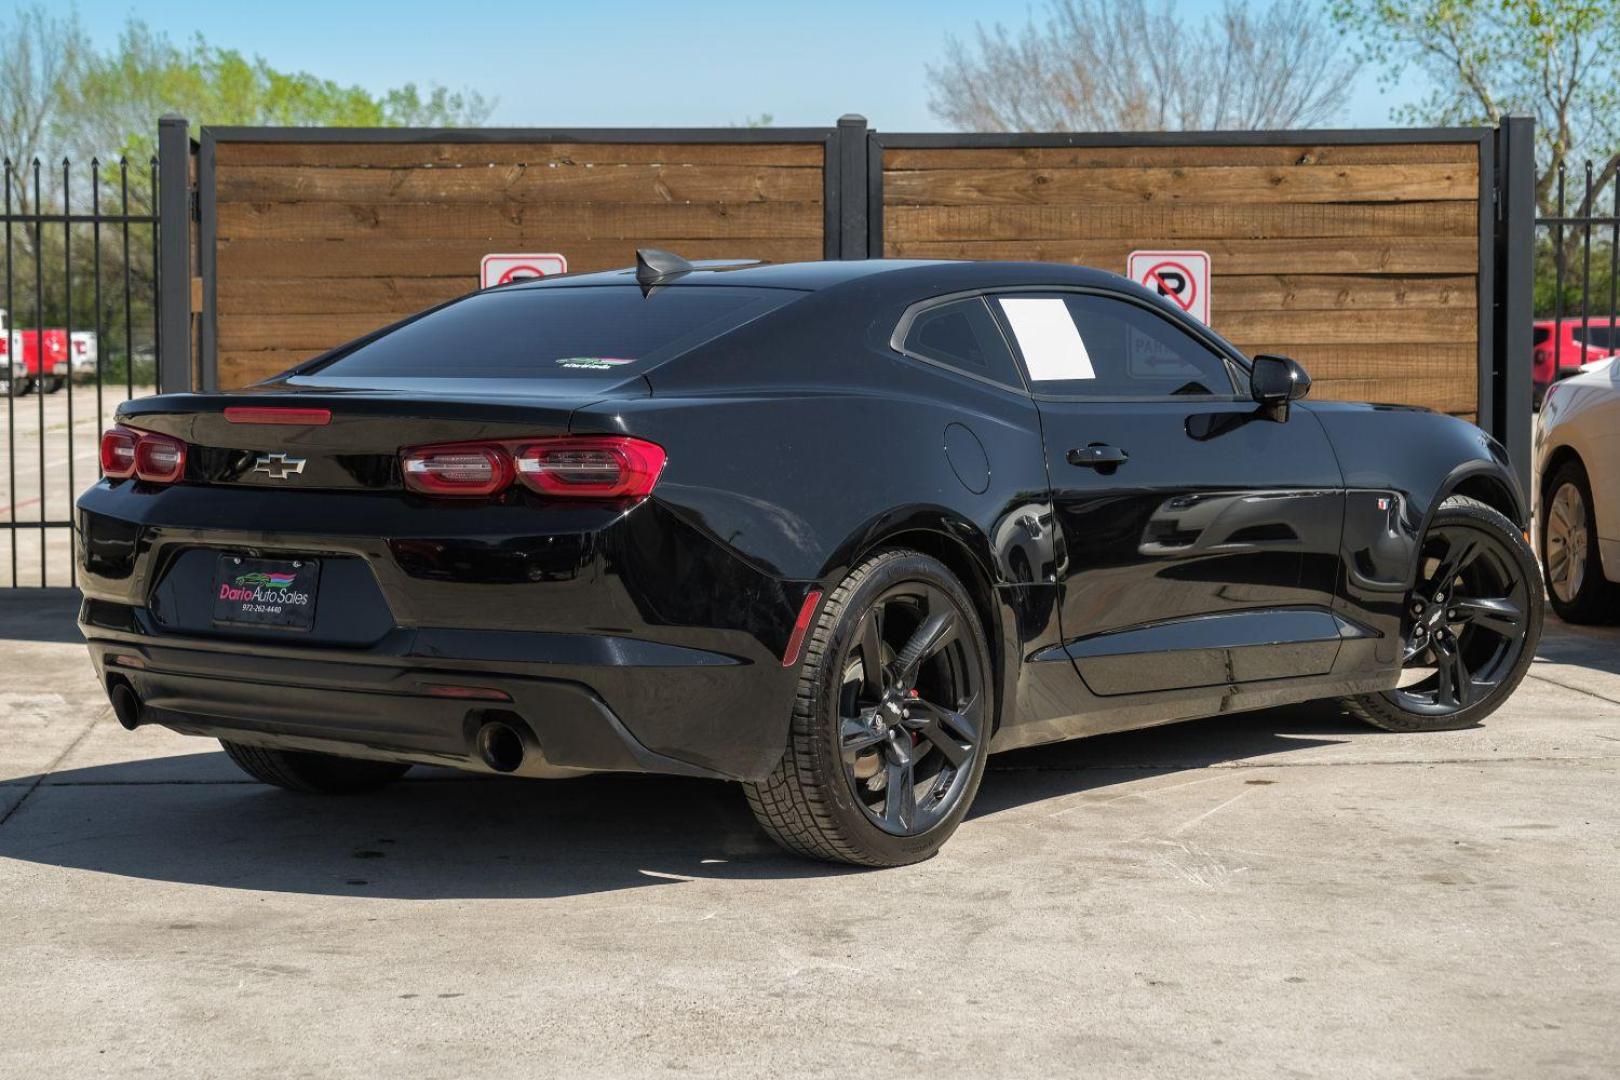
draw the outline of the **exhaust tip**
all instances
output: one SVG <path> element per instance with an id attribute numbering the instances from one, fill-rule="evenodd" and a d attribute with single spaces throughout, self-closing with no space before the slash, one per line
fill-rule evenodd
<path id="1" fill-rule="evenodd" d="M 489 721 L 479 729 L 476 739 L 476 749 L 481 760 L 493 771 L 504 773 L 514 772 L 522 765 L 525 755 L 524 741 L 520 733 L 509 724 L 499 721 Z"/>
<path id="2" fill-rule="evenodd" d="M 109 694 L 114 714 L 121 726 L 133 732 L 141 723 L 142 705 L 137 695 L 127 681 L 120 680 L 110 687 Z"/>

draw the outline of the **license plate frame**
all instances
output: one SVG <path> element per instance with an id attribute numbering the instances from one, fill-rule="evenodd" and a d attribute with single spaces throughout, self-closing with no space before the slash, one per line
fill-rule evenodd
<path id="1" fill-rule="evenodd" d="M 313 629 L 321 567 L 318 559 L 269 559 L 223 553 L 218 557 L 212 589 L 212 623 L 217 626 L 306 633 Z"/>

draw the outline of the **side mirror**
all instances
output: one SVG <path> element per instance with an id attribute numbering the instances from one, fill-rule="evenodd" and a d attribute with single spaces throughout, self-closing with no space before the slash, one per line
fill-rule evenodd
<path id="1" fill-rule="evenodd" d="M 1287 420 L 1289 402 L 1307 397 L 1312 381 L 1300 364 L 1291 358 L 1262 354 L 1254 357 L 1251 370 L 1251 392 L 1254 399 L 1271 418 L 1280 421 Z"/>

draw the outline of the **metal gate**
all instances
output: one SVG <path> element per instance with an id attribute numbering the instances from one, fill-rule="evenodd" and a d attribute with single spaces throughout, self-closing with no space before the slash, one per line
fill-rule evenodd
<path id="1" fill-rule="evenodd" d="M 1537 402 L 1548 384 L 1579 372 L 1581 367 L 1620 354 L 1620 174 L 1605 177 L 1594 174 L 1594 164 L 1588 160 L 1572 184 L 1566 168 L 1558 169 L 1552 214 L 1538 218 L 1534 269 L 1535 315 L 1532 363 Z"/>
<path id="2" fill-rule="evenodd" d="M 157 346 L 157 160 L 119 163 L 105 169 L 97 159 L 77 168 L 65 159 L 57 167 L 35 160 L 19 168 L 6 160 L 3 226 L 5 242 L 3 298 L 5 362 L 0 365 L 0 385 L 5 387 L 5 551 L 0 556 L 0 582 L 8 586 L 67 586 L 77 581 L 71 549 L 72 505 L 80 489 L 99 475 L 98 435 L 119 402 L 153 390 Z"/>

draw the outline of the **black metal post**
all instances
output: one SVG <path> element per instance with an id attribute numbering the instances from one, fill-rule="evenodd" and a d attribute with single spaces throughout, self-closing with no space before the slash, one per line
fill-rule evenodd
<path id="1" fill-rule="evenodd" d="M 160 240 L 158 275 L 158 392 L 163 393 L 191 390 L 189 157 L 190 143 L 186 119 L 168 114 L 159 120 L 158 200 Z"/>
<path id="2" fill-rule="evenodd" d="M 1499 226 L 1496 248 L 1497 267 L 1494 340 L 1497 352 L 1494 377 L 1494 399 L 1498 403 L 1490 432 L 1507 450 L 1513 469 L 1528 501 L 1531 497 L 1531 447 L 1532 339 L 1535 219 L 1537 210 L 1535 188 L 1534 119 L 1527 116 L 1510 116 L 1501 123 L 1498 136 Z"/>
<path id="3" fill-rule="evenodd" d="M 864 259 L 868 257 L 867 178 L 868 133 L 866 118 L 857 114 L 847 114 L 839 118 L 835 143 L 839 161 L 839 259 Z"/>

